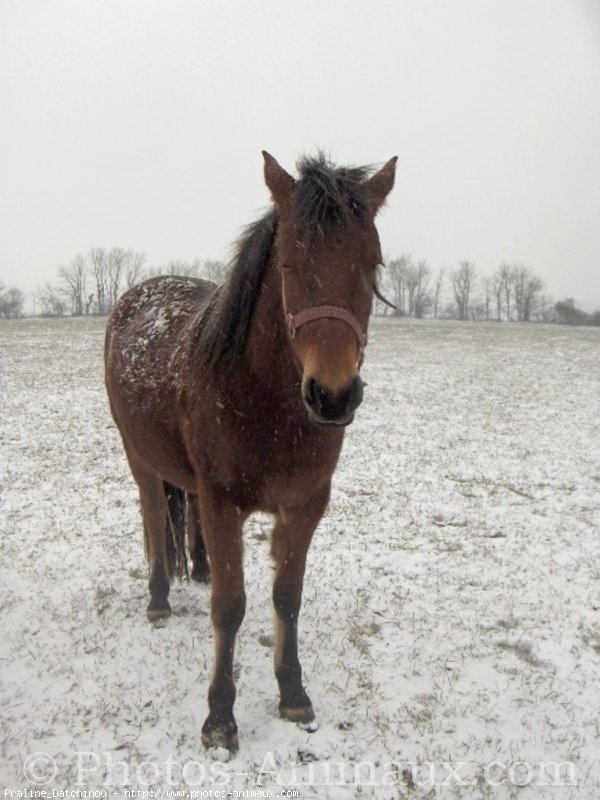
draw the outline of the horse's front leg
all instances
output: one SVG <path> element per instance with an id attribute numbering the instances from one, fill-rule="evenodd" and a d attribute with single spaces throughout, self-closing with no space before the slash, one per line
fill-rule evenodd
<path id="1" fill-rule="evenodd" d="M 215 658 L 214 669 L 208 695 L 209 714 L 202 728 L 202 742 L 207 747 L 222 746 L 234 752 L 238 748 L 237 726 L 233 712 L 236 691 L 233 678 L 233 660 L 236 635 L 245 614 L 245 596 L 243 570 L 242 528 L 243 518 L 232 503 L 225 496 L 216 497 L 207 492 L 200 492 L 200 512 L 205 542 L 211 566 L 212 583 L 211 612 L 215 645 Z"/>
<path id="2" fill-rule="evenodd" d="M 307 552 L 314 532 L 328 504 L 330 488 L 329 482 L 302 507 L 280 508 L 273 532 L 272 555 L 276 563 L 276 572 L 273 590 L 273 597 L 275 612 L 275 673 L 279 684 L 280 696 L 279 712 L 282 717 L 297 722 L 311 722 L 314 718 L 312 704 L 302 684 L 302 671 L 298 656 L 298 622 Z"/>

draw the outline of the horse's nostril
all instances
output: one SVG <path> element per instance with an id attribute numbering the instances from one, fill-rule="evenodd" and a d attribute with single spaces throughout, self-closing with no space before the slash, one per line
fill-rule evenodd
<path id="1" fill-rule="evenodd" d="M 320 407 L 323 398 L 325 394 L 315 379 L 311 377 L 308 380 L 306 384 L 304 398 L 306 403 L 312 408 L 316 408 Z"/>

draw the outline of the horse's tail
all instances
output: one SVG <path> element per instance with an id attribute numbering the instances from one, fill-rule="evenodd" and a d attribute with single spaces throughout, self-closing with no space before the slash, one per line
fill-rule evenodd
<path id="1" fill-rule="evenodd" d="M 167 503 L 167 516 L 165 533 L 166 537 L 167 563 L 169 578 L 176 576 L 180 578 L 189 577 L 188 562 L 186 551 L 186 498 L 185 491 L 164 481 L 164 490 Z"/>

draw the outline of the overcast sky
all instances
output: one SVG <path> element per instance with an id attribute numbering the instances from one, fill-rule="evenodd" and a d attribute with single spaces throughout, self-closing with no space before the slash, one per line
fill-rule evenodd
<path id="1" fill-rule="evenodd" d="M 600 307 L 600 2 L 596 0 L 244 0 L 0 0 L 0 281 L 32 292 L 39 283 L 55 279 L 57 267 L 91 245 L 119 245 L 146 252 L 151 266 L 173 259 L 225 258 L 241 226 L 252 220 L 269 201 L 262 177 L 261 149 L 268 149 L 291 172 L 299 154 L 324 148 L 337 163 L 380 163 L 398 154 L 397 183 L 379 224 L 384 253 L 426 259 L 433 269 L 455 267 L 462 258 L 472 260 L 482 272 L 490 272 L 502 261 L 521 261 L 542 277 L 553 297 L 574 296 L 585 309 Z"/>

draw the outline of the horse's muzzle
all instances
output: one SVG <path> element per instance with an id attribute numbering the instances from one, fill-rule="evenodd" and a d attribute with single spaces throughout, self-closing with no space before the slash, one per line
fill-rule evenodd
<path id="1" fill-rule="evenodd" d="M 318 380 L 313 377 L 307 377 L 303 383 L 303 399 L 308 411 L 311 421 L 321 426 L 347 426 L 354 420 L 354 413 L 363 400 L 363 382 L 357 374 L 348 386 L 337 392 L 331 392 L 319 384 Z"/>

